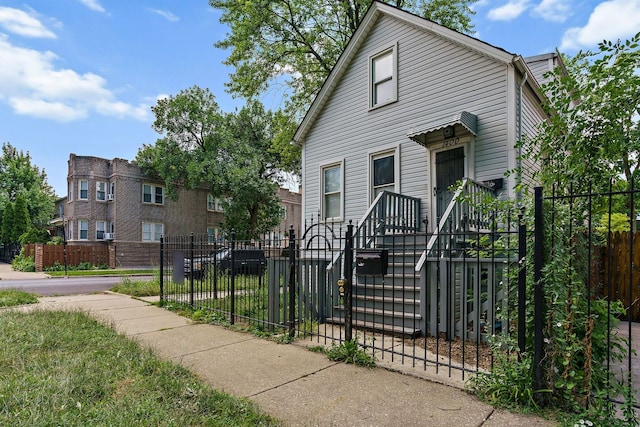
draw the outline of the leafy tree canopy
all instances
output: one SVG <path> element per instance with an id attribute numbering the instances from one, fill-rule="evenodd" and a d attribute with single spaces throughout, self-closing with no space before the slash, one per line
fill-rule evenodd
<path id="1" fill-rule="evenodd" d="M 640 51 L 639 46 L 640 32 L 629 40 L 613 42 L 605 41 L 599 44 L 598 52 L 580 52 L 573 58 L 567 58 L 567 73 L 557 71 L 543 89 L 548 95 L 547 109 L 552 118 L 544 123 L 538 137 L 526 144 L 526 155 L 540 162 L 542 169 L 536 174 L 541 182 L 548 185 L 557 184 L 582 188 L 588 184 L 594 185 L 594 190 L 608 189 L 610 180 L 631 182 L 637 175 L 640 164 Z"/>
<path id="2" fill-rule="evenodd" d="M 161 99 L 152 109 L 156 117 L 152 128 L 163 135 L 154 145 L 144 145 L 138 152 L 136 160 L 144 173 L 161 178 L 165 183 L 169 197 L 176 198 L 178 185 L 189 189 L 206 188 L 215 196 L 222 198 L 225 211 L 225 229 L 248 233 L 238 238 L 250 237 L 256 233 L 268 231 L 280 222 L 280 212 L 277 191 L 282 163 L 282 157 L 279 151 L 273 148 L 273 133 L 275 114 L 266 111 L 259 102 L 250 102 L 238 112 L 225 113 L 220 110 L 210 90 L 194 86 L 166 99 Z"/>
<path id="3" fill-rule="evenodd" d="M 2 155 L 0 159 L 0 214 L 4 211 L 5 205 L 9 202 L 15 202 L 19 196 L 23 196 L 26 202 L 29 217 L 31 222 L 29 226 L 40 228 L 46 226 L 54 213 L 54 205 L 55 195 L 53 190 L 47 182 L 46 173 L 31 163 L 31 158 L 29 154 L 18 150 L 9 143 L 2 143 Z"/>
<path id="4" fill-rule="evenodd" d="M 368 10 L 373 0 L 339 0 L 327 2 L 312 0 L 209 0 L 211 6 L 222 11 L 221 22 L 225 23 L 231 30 L 225 39 L 216 43 L 216 47 L 231 51 L 225 63 L 235 69 L 227 86 L 230 93 L 249 99 L 255 98 L 270 90 L 279 90 L 285 100 L 285 112 L 279 117 L 275 141 L 284 157 L 290 161 L 289 168 L 299 170 L 299 152 L 289 144 L 301 115 L 309 106 Z M 394 0 L 392 5 L 433 20 L 452 29 L 466 33 L 472 32 L 471 16 L 476 13 L 470 8 L 478 0 Z"/>

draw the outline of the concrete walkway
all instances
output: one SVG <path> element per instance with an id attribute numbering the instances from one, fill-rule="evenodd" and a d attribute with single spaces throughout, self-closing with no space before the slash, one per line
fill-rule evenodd
<path id="1" fill-rule="evenodd" d="M 183 365 L 216 389 L 252 400 L 266 412 L 290 426 L 550 426 L 556 424 L 542 419 L 496 410 L 460 389 L 381 368 L 370 369 L 329 361 L 325 355 L 311 352 L 301 344 L 280 344 L 245 333 L 232 331 L 220 326 L 193 323 L 188 319 L 144 301 L 119 294 L 106 293 L 102 294 L 41 298 L 39 306 L 53 310 L 82 310 L 109 326 L 150 348 L 161 357 Z"/>

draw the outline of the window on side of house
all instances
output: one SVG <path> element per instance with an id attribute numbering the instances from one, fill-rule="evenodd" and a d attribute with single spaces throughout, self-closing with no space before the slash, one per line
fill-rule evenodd
<path id="1" fill-rule="evenodd" d="M 370 57 L 369 63 L 370 91 L 369 97 L 370 99 L 369 108 L 375 108 L 393 102 L 397 100 L 397 60 L 396 47 L 395 45 Z"/>
<path id="2" fill-rule="evenodd" d="M 222 201 L 222 199 L 218 198 L 211 194 L 208 194 L 207 201 L 207 207 L 208 211 L 219 212 L 223 212 Z"/>
<path id="3" fill-rule="evenodd" d="M 148 223 L 146 222 L 142 224 L 142 240 L 148 242 L 160 241 L 160 239 L 164 233 L 164 227 L 162 223 Z"/>
<path id="4" fill-rule="evenodd" d="M 79 192 L 78 196 L 79 200 L 88 200 L 88 181 L 86 180 L 80 180 L 79 183 Z"/>
<path id="5" fill-rule="evenodd" d="M 79 240 L 88 240 L 88 221 L 86 220 L 80 220 L 78 221 L 79 229 Z"/>
<path id="6" fill-rule="evenodd" d="M 143 203 L 157 204 L 161 205 L 164 204 L 164 187 L 160 186 L 157 186 L 149 184 L 143 184 Z"/>
<path id="7" fill-rule="evenodd" d="M 73 240 L 74 238 L 74 229 L 73 225 L 74 225 L 72 221 L 68 221 L 67 224 L 68 231 L 67 232 L 67 240 Z"/>
<path id="8" fill-rule="evenodd" d="M 396 184 L 397 180 L 396 174 L 397 170 L 396 161 L 396 155 L 395 151 L 387 151 L 387 152 L 375 154 L 371 156 L 370 168 L 371 174 L 371 196 L 373 201 L 377 195 L 383 191 L 397 192 Z"/>
<path id="9" fill-rule="evenodd" d="M 96 239 L 99 240 L 104 240 L 105 236 L 104 236 L 106 229 L 106 222 L 104 221 L 96 221 Z"/>
<path id="10" fill-rule="evenodd" d="M 321 170 L 322 199 L 321 201 L 323 217 L 324 220 L 340 220 L 342 216 L 342 203 L 343 199 L 342 178 L 343 174 L 342 163 L 339 163 L 330 165 L 323 166 Z"/>
<path id="11" fill-rule="evenodd" d="M 97 182 L 96 185 L 96 200 L 101 201 L 106 201 L 106 197 L 107 183 L 105 182 Z"/>
<path id="12" fill-rule="evenodd" d="M 68 192 L 67 194 L 68 198 L 67 202 L 72 202 L 74 197 L 73 191 L 74 187 L 73 186 L 73 182 L 68 182 Z"/>

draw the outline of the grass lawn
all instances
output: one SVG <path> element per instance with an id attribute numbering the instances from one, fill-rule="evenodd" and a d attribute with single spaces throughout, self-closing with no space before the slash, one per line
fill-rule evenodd
<path id="1" fill-rule="evenodd" d="M 0 426 L 64 425 L 69 426 L 103 425 L 116 426 L 144 425 L 149 426 L 238 426 L 279 425 L 278 421 L 260 413 L 251 402 L 218 392 L 199 380 L 184 368 L 159 359 L 153 353 L 80 312 L 56 312 L 37 309 L 28 313 L 15 310 L 0 310 L 0 419 Z"/>

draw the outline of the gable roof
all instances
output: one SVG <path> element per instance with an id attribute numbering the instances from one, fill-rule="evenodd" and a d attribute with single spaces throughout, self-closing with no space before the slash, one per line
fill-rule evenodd
<path id="1" fill-rule="evenodd" d="M 350 64 L 357 52 L 378 19 L 383 15 L 390 16 L 416 27 L 435 34 L 454 43 L 461 45 L 482 55 L 506 64 L 514 63 L 521 72 L 527 72 L 527 64 L 520 55 L 513 54 L 475 38 L 448 28 L 414 14 L 378 1 L 374 0 L 362 21 L 339 58 L 304 117 L 294 135 L 292 143 L 302 145 L 307 133 L 312 126 L 333 91 Z M 533 80 L 534 91 L 539 93 L 539 86 Z"/>

